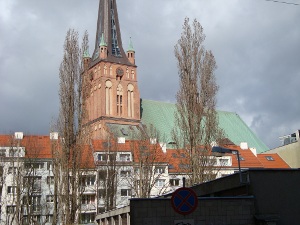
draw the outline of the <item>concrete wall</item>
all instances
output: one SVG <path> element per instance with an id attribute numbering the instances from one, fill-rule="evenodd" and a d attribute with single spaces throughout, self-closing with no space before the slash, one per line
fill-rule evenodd
<path id="1" fill-rule="evenodd" d="M 278 219 L 277 225 L 296 225 L 300 224 L 300 188 L 300 170 L 267 170 L 262 172 L 256 171 L 250 171 L 250 183 L 251 181 L 250 190 L 255 197 L 256 215 L 267 215 L 277 217 Z"/>
<path id="2" fill-rule="evenodd" d="M 274 153 L 276 153 L 292 168 L 300 168 L 300 143 L 298 139 L 298 142 L 297 142 L 282 146 L 279 147 L 268 151 L 262 154 Z"/>
<path id="3" fill-rule="evenodd" d="M 254 216 L 254 201 L 253 197 L 238 197 L 234 198 L 199 198 L 198 206 L 195 211 L 190 214 L 185 216 L 177 213 L 172 207 L 171 203 L 171 199 L 130 199 L 130 224 L 133 225 L 173 225 L 183 220 L 188 221 L 192 225 L 223 225 L 227 224 L 234 225 L 255 225 Z"/>

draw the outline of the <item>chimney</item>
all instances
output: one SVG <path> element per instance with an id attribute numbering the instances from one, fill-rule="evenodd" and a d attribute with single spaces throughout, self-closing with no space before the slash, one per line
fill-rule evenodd
<path id="1" fill-rule="evenodd" d="M 244 150 L 248 149 L 248 143 L 246 142 L 242 142 L 240 143 L 240 147 L 243 151 Z"/>
<path id="2" fill-rule="evenodd" d="M 16 138 L 14 139 L 21 140 L 23 139 L 23 132 L 15 132 L 14 137 Z"/>
<path id="3" fill-rule="evenodd" d="M 58 132 L 51 132 L 50 135 L 50 140 L 58 140 Z"/>
<path id="4" fill-rule="evenodd" d="M 118 141 L 116 141 L 120 144 L 125 144 L 125 137 L 118 137 Z"/>

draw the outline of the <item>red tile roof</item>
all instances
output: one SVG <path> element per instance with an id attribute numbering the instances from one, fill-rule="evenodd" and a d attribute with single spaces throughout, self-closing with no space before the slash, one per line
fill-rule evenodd
<path id="1" fill-rule="evenodd" d="M 241 168 L 263 168 L 263 165 L 253 153 L 250 149 L 241 149 L 240 146 L 230 145 L 229 146 L 225 146 L 223 147 L 235 150 L 238 150 L 241 158 L 245 159 L 240 161 Z M 226 154 L 232 156 L 232 167 L 234 168 L 238 168 L 238 161 L 236 155 L 232 154 Z"/>
<path id="2" fill-rule="evenodd" d="M 182 150 L 168 149 L 165 154 L 159 144 L 152 144 L 148 141 L 127 141 L 124 143 L 118 143 L 115 141 L 110 141 L 110 145 L 108 145 L 108 142 L 103 140 L 92 140 L 92 145 L 90 146 L 86 145 L 83 150 L 81 158 L 81 167 L 88 168 L 94 168 L 95 164 L 94 160 L 93 153 L 98 151 L 103 152 L 103 151 L 107 152 L 109 146 L 109 150 L 113 152 L 121 151 L 124 152 L 132 152 L 134 162 L 138 162 L 141 156 L 141 152 L 150 153 L 151 159 L 157 163 L 166 163 L 173 166 L 168 169 L 170 173 L 186 171 L 185 165 L 189 164 L 186 150 Z M 6 147 L 15 146 L 19 140 L 20 146 L 25 147 L 25 158 L 52 159 L 52 149 L 51 145 L 55 142 L 59 144 L 59 140 L 51 141 L 49 136 L 24 135 L 23 139 L 17 140 L 13 141 L 13 136 L 9 135 L 0 135 L 0 147 Z M 232 145 L 223 146 L 230 149 L 238 150 L 240 155 L 245 160 L 241 160 L 241 168 L 289 168 L 288 164 L 283 161 L 278 154 L 270 154 L 274 160 L 270 161 L 266 159 L 267 154 L 258 154 L 256 157 L 250 149 L 242 149 L 238 146 Z M 232 164 L 231 168 L 237 168 L 238 164 L 237 157 L 232 154 L 225 154 L 232 156 Z"/>
<path id="3" fill-rule="evenodd" d="M 257 157 L 260 161 L 263 164 L 264 168 L 290 168 L 290 167 L 278 154 L 274 153 L 270 154 L 258 154 Z M 269 156 L 271 156 L 273 160 L 267 160 L 269 159 L 265 158 Z"/>
<path id="4" fill-rule="evenodd" d="M 24 135 L 23 139 L 18 140 L 14 140 L 12 135 L 0 135 L 0 147 L 14 147 L 18 145 L 18 143 L 20 147 L 25 147 L 25 158 L 36 159 L 52 159 L 54 154 L 52 146 L 57 142 L 59 146 L 59 144 L 60 140 L 50 140 L 50 136 Z M 93 158 L 92 149 L 88 146 L 84 146 L 81 157 L 80 156 L 81 162 L 81 164 L 80 164 L 82 168 L 95 168 L 94 160 Z"/>

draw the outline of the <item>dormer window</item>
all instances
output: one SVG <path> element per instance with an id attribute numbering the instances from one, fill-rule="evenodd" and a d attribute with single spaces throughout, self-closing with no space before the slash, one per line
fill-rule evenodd
<path id="1" fill-rule="evenodd" d="M 269 161 L 274 161 L 274 158 L 271 156 L 265 156 L 265 158 Z"/>

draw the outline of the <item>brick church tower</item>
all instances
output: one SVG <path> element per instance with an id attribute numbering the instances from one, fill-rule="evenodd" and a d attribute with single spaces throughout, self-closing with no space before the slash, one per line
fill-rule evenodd
<path id="1" fill-rule="evenodd" d="M 90 125 L 93 132 L 93 138 L 103 138 L 106 133 L 106 124 L 117 124 L 138 125 L 140 121 L 140 95 L 137 80 L 137 68 L 135 64 L 135 52 L 131 40 L 126 54 L 123 49 L 117 10 L 116 0 L 100 0 L 99 5 L 97 28 L 95 47 L 92 57 L 89 57 L 88 51 L 84 55 L 84 63 L 85 71 L 84 70 L 85 81 L 89 83 L 84 87 L 88 88 L 86 102 L 88 114 L 88 125 Z"/>

